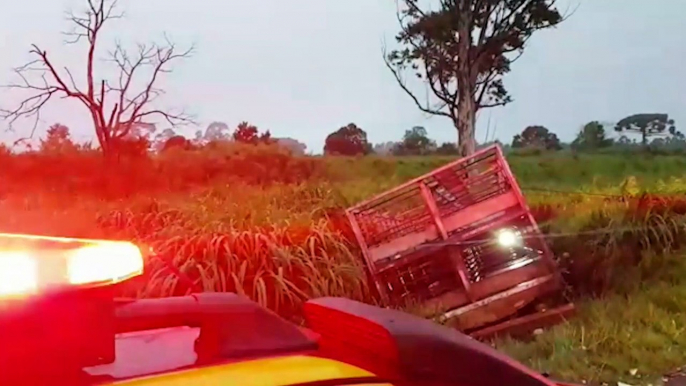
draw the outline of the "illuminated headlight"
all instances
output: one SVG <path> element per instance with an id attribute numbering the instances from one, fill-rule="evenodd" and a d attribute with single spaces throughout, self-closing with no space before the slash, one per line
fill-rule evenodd
<path id="1" fill-rule="evenodd" d="M 517 232 L 513 230 L 509 229 L 502 229 L 497 234 L 497 243 L 502 247 L 508 248 L 516 246 L 521 244 L 521 235 Z"/>

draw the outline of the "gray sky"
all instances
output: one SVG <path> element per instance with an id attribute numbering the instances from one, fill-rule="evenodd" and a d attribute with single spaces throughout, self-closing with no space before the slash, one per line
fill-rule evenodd
<path id="1" fill-rule="evenodd" d="M 451 122 L 443 117 L 428 118 L 418 111 L 397 85 L 380 58 L 383 38 L 390 44 L 397 29 L 394 0 L 228 0 L 218 1 L 120 0 L 128 19 L 116 21 L 104 32 L 100 54 L 103 58 L 117 37 L 125 43 L 158 39 L 165 31 L 179 44 L 197 43 L 196 55 L 178 66 L 163 82 L 167 92 L 160 102 L 164 107 L 182 107 L 196 116 L 202 128 L 212 121 L 223 121 L 233 128 L 243 119 L 272 132 L 274 136 L 289 136 L 307 143 L 309 151 L 320 152 L 327 134 L 351 121 L 366 130 L 372 143 L 399 139 L 407 128 L 422 124 L 437 141 L 454 141 L 456 134 Z M 569 0 L 579 7 L 570 19 L 556 29 L 539 33 L 504 81 L 515 101 L 506 107 L 483 111 L 479 117 L 477 139 L 484 139 L 488 119 L 498 138 L 507 142 L 527 125 L 541 124 L 555 132 L 564 140 L 570 140 L 583 123 L 591 120 L 616 121 L 629 114 L 641 112 L 668 112 L 682 129 L 686 129 L 686 0 Z M 48 51 L 58 67 L 69 66 L 78 78 L 83 72 L 85 46 L 63 48 L 61 31 L 68 29 L 63 11 L 83 6 L 83 0 L 26 0 L 4 4 L 0 17 L 0 36 L 4 37 L 3 52 L 0 56 L 0 84 L 14 80 L 10 69 L 27 61 L 29 45 L 35 43 Z M 88 138 L 92 131 L 85 109 L 75 102 L 56 99 L 43 113 L 39 134 L 55 121 L 68 125 L 76 138 Z M 30 132 L 30 121 L 17 122 L 14 133 L 0 132 L 1 139 L 11 140 Z M 0 101 L 3 107 L 20 100 L 20 94 L 2 91 Z M 179 131 L 190 136 L 196 128 L 187 128 Z M 103 77 L 112 77 L 104 64 Z"/>

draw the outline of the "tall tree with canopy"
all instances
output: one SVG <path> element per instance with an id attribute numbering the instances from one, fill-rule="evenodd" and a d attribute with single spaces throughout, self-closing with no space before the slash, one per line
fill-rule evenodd
<path id="1" fill-rule="evenodd" d="M 345 155 L 349 156 L 356 155 L 362 155 L 370 153 L 372 149 L 371 145 L 368 141 L 366 132 L 353 123 L 349 123 L 349 124 L 328 135 L 325 140 L 324 154 L 339 155 Z"/>
<path id="2" fill-rule="evenodd" d="M 56 123 L 51 125 L 47 131 L 45 138 L 40 140 L 40 151 L 46 153 L 63 153 L 77 150 L 77 147 L 72 140 L 69 128 L 62 124 Z"/>
<path id="3" fill-rule="evenodd" d="M 427 130 L 424 127 L 416 126 L 409 130 L 406 130 L 402 141 L 398 143 L 394 152 L 396 155 L 425 155 L 435 151 L 436 145 L 435 141 L 431 140 L 428 136 Z"/>
<path id="4" fill-rule="evenodd" d="M 648 113 L 650 114 L 636 114 L 628 116 L 619 121 L 615 126 L 615 131 L 622 133 L 629 132 L 634 132 L 641 135 L 641 143 L 643 147 L 648 147 L 648 138 L 658 136 L 668 136 L 680 137 L 684 136 L 676 128 L 674 120 L 669 118 L 668 114 Z"/>
<path id="5" fill-rule="evenodd" d="M 265 143 L 272 143 L 271 134 L 268 130 L 260 135 L 259 130 L 255 125 L 250 124 L 246 121 L 242 121 L 238 126 L 232 135 L 233 140 L 237 142 L 252 144 Z"/>
<path id="6" fill-rule="evenodd" d="M 214 121 L 208 125 L 204 133 L 200 130 L 196 131 L 195 136 L 195 141 L 198 143 L 205 143 L 217 141 L 229 141 L 232 137 L 229 126 L 225 122 Z"/>
<path id="7" fill-rule="evenodd" d="M 559 139 L 556 134 L 549 131 L 546 127 L 538 125 L 533 126 L 529 126 L 524 129 L 521 134 L 518 134 L 513 137 L 512 148 L 533 148 L 549 150 L 561 150 L 561 144 Z"/>
<path id="8" fill-rule="evenodd" d="M 436 10 L 421 6 L 419 0 L 399 0 L 398 19 L 401 29 L 395 40 L 402 47 L 385 53 L 384 59 L 400 87 L 408 94 L 419 109 L 425 113 L 450 118 L 456 128 L 459 151 L 462 156 L 472 154 L 476 148 L 475 132 L 476 114 L 479 109 L 505 105 L 513 100 L 504 87 L 502 76 L 510 71 L 511 65 L 523 52 L 525 44 L 534 32 L 557 25 L 563 20 L 555 5 L 555 0 L 440 0 Z M 407 83 L 403 75 L 408 70 L 426 84 L 434 98 L 420 98 Z"/>
<path id="9" fill-rule="evenodd" d="M 605 130 L 604 125 L 597 121 L 592 121 L 584 125 L 577 135 L 575 139 L 571 144 L 573 148 L 587 150 L 605 148 L 613 145 L 613 140 L 607 137 Z"/>
<path id="10" fill-rule="evenodd" d="M 172 126 L 193 122 L 191 117 L 182 112 L 175 113 L 155 106 L 155 101 L 164 92 L 157 86 L 162 77 L 171 71 L 172 64 L 191 55 L 193 48 L 180 49 L 167 38 L 164 43 L 140 44 L 132 51 L 117 43 L 107 56 L 108 61 L 115 64 L 117 71 L 109 80 L 95 67 L 103 33 L 112 21 L 123 17 L 123 13 L 117 13 L 117 0 L 85 0 L 85 11 L 81 14 L 70 13 L 69 18 L 74 28 L 65 34 L 68 39 L 65 44 L 85 44 L 86 51 L 84 58 L 86 72 L 75 76 L 72 70 L 55 62 L 47 51 L 34 44 L 29 52 L 34 59 L 14 71 L 19 81 L 6 87 L 27 93 L 24 99 L 14 108 L 0 110 L 0 116 L 8 120 L 11 126 L 18 119 L 24 117 L 35 117 L 34 130 L 40 117 L 41 108 L 56 97 L 74 100 L 86 108 L 102 151 L 106 154 L 116 151 L 119 142 L 126 139 L 132 130 L 158 117 Z M 79 80 L 85 80 L 81 85 Z"/>

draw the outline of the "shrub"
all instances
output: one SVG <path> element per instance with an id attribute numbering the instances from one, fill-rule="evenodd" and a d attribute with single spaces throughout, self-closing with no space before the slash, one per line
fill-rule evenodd
<path id="1" fill-rule="evenodd" d="M 117 143 L 118 149 L 127 149 L 117 153 L 117 158 L 105 159 L 99 151 L 77 150 L 68 154 L 49 152 L 32 152 L 5 156 L 0 173 L 0 177 L 15 192 L 31 192 L 50 191 L 54 193 L 87 195 L 101 198 L 114 199 L 173 191 L 177 192 L 193 190 L 211 183 L 241 182 L 250 185 L 295 184 L 316 179 L 323 175 L 323 165 L 315 158 L 292 155 L 288 150 L 276 145 L 251 145 L 231 143 L 217 143 L 197 149 L 171 149 L 159 155 L 150 155 L 142 150 L 145 144 L 136 142 Z"/>

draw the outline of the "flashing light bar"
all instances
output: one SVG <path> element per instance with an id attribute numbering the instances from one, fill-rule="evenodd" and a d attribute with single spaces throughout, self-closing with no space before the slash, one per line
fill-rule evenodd
<path id="1" fill-rule="evenodd" d="M 1 254 L 0 259 L 0 296 L 15 295 L 20 295 L 37 291 L 38 284 L 36 274 L 38 265 L 36 260 L 26 253 L 18 252 L 6 252 Z"/>
<path id="2" fill-rule="evenodd" d="M 121 241 L 94 240 L 0 233 L 0 298 L 20 297 L 38 293 L 53 287 L 68 286 L 95 286 L 113 284 L 143 274 L 144 262 L 140 249 L 132 243 Z"/>

